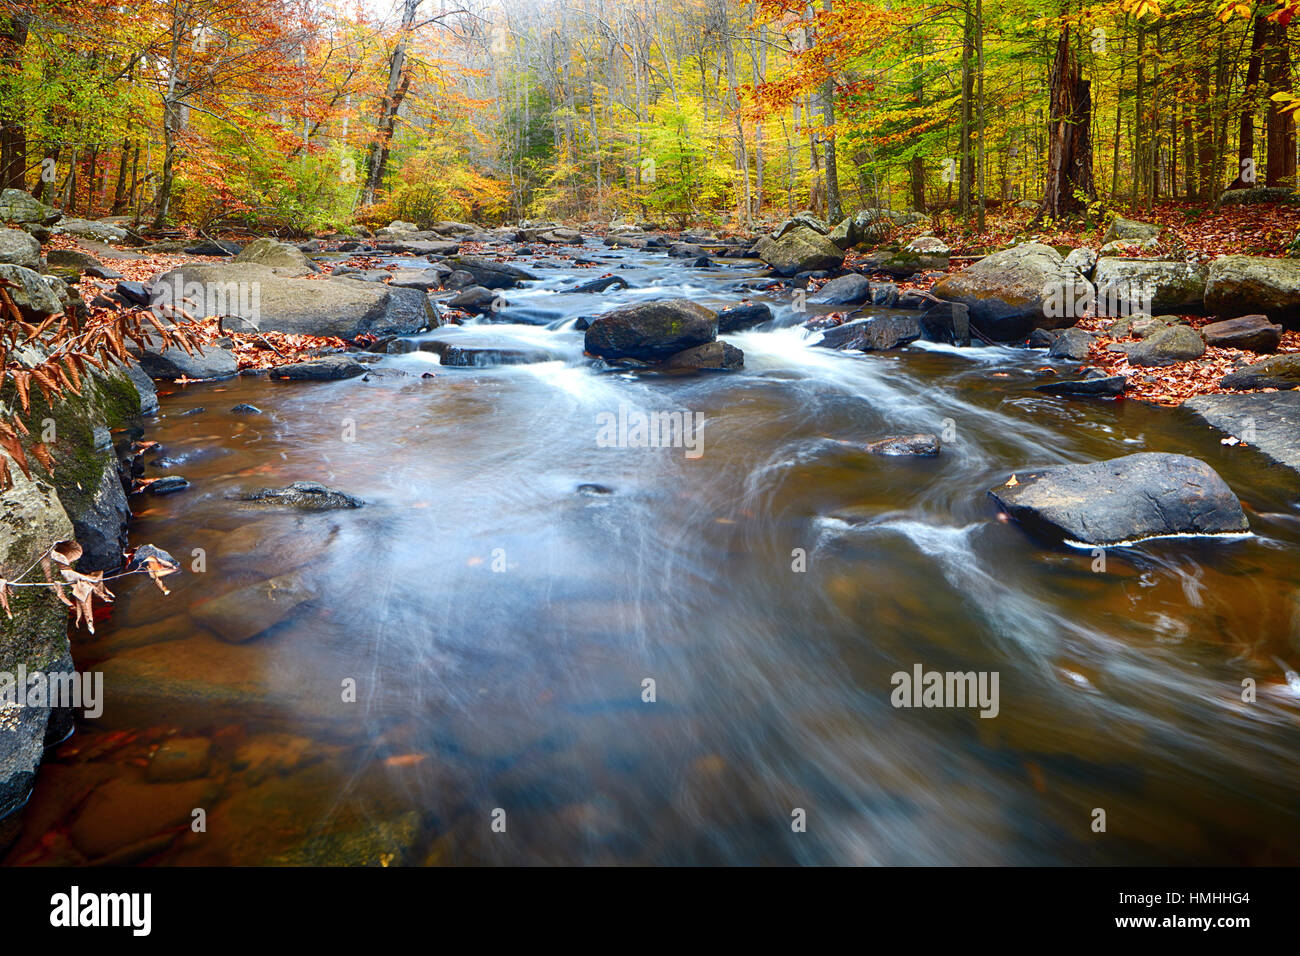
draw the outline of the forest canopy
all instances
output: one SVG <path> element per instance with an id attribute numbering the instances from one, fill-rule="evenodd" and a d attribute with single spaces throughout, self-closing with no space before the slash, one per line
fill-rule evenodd
<path id="1" fill-rule="evenodd" d="M 951 212 L 981 223 L 984 210 L 1006 203 L 1036 203 L 1046 216 L 1089 215 L 1100 207 L 1140 209 L 1168 199 L 1212 203 L 1228 187 L 1295 187 L 1296 145 L 1289 28 L 1295 5 L 1187 0 L 928 2 L 921 0 L 535 0 L 505 3 L 399 0 L 336 4 L 304 0 L 79 1 L 0 5 L 0 180 L 75 216 L 129 215 L 160 229 L 184 223 L 205 232 L 243 226 L 295 233 L 382 222 L 652 219 L 666 224 L 750 227 L 806 208 L 833 221 L 859 207 Z"/>

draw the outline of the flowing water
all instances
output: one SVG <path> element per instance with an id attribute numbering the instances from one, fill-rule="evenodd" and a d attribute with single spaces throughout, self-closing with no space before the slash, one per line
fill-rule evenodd
<path id="1" fill-rule="evenodd" d="M 73 642 L 79 666 L 105 673 L 106 711 L 48 757 L 8 863 L 146 862 L 166 865 L 283 862 L 451 863 L 1300 864 L 1300 480 L 1175 411 L 1129 402 L 1068 401 L 1035 394 L 1044 353 L 1006 348 L 916 347 L 879 355 L 814 349 L 786 293 L 770 295 L 777 326 L 724 337 L 745 351 L 744 371 L 679 377 L 605 369 L 584 358 L 574 319 L 628 302 L 682 295 L 718 308 L 736 302 L 756 262 L 699 270 L 651 253 L 611 252 L 591 244 L 598 270 L 537 269 L 543 281 L 511 292 L 497 323 L 438 330 L 430 337 L 548 349 L 550 362 L 478 369 L 441 368 L 431 352 L 386 357 L 367 380 L 306 384 L 247 379 L 172 389 L 146 431 L 170 463 L 148 474 L 183 473 L 193 486 L 179 495 L 134 498 L 133 543 L 154 542 L 184 563 L 165 597 L 149 581 L 122 581 L 111 618 Z M 1237 540 L 1174 538 L 1105 552 L 1045 546 L 1001 519 L 985 492 L 1021 469 L 1146 451 L 1182 452 L 1210 461 L 1244 501 L 1254 534 Z M 894 708 L 891 676 L 921 664 L 925 670 L 997 672 L 998 715 L 967 708 Z M 599 425 L 621 409 L 698 413 L 700 447 L 608 447 Z M 217 638 L 240 601 L 214 616 L 203 602 L 253 585 L 311 597 L 278 610 L 274 629 L 242 644 Z M 230 491 L 316 480 L 365 499 L 359 510 L 306 514 L 237 506 Z M 925 430 L 947 439 L 937 459 L 878 458 L 843 444 Z M 149 781 L 149 756 L 167 738 L 211 751 L 185 781 Z M 555 293 L 609 268 L 633 286 L 598 297 Z M 229 413 L 241 401 L 263 409 L 257 417 Z M 1245 678 L 1257 682 L 1256 700 L 1242 701 Z"/>

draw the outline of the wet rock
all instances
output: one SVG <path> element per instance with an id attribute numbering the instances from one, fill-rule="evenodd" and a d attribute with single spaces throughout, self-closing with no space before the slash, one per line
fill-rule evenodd
<path id="1" fill-rule="evenodd" d="M 182 491 L 188 488 L 190 484 L 183 476 L 175 475 L 167 475 L 158 478 L 146 486 L 145 491 L 151 495 L 162 496 Z"/>
<path id="2" fill-rule="evenodd" d="M 1083 361 L 1087 359 L 1094 337 L 1081 329 L 1070 328 L 1063 331 L 1051 344 L 1049 351 L 1049 357 L 1074 361 Z"/>
<path id="3" fill-rule="evenodd" d="M 268 238 L 260 238 L 245 246 L 234 258 L 234 262 L 254 264 L 285 271 L 289 274 L 297 275 L 319 271 L 319 267 L 296 246 Z"/>
<path id="4" fill-rule="evenodd" d="M 930 341 L 967 347 L 971 344 L 969 308 L 964 304 L 953 302 L 945 302 L 929 306 L 920 316 L 920 327 L 925 338 Z"/>
<path id="5" fill-rule="evenodd" d="M 591 294 L 602 293 L 611 288 L 620 289 L 625 289 L 629 287 L 625 279 L 617 276 L 605 276 L 581 284 L 573 288 L 560 290 L 563 293 L 582 293 Z"/>
<path id="6" fill-rule="evenodd" d="M 1031 242 L 993 253 L 958 273 L 948 275 L 936 282 L 931 291 L 937 298 L 968 305 L 971 323 L 991 338 L 1002 341 L 1024 339 L 1033 328 L 1060 328 L 1073 325 L 1076 320 L 1069 309 L 1053 308 L 1056 296 L 1073 297 L 1071 293 L 1085 283 L 1074 268 L 1068 266 L 1053 247 Z"/>
<path id="7" fill-rule="evenodd" d="M 1220 382 L 1223 388 L 1239 391 L 1267 388 L 1286 390 L 1300 388 L 1300 353 L 1288 353 L 1270 357 L 1236 370 L 1223 377 Z"/>
<path id="8" fill-rule="evenodd" d="M 146 770 L 146 780 L 157 783 L 173 783 L 194 780 L 207 775 L 211 761 L 211 739 L 204 737 L 172 738 L 164 742 L 154 754 Z"/>
<path id="9" fill-rule="evenodd" d="M 865 351 L 893 349 L 922 337 L 920 321 L 912 316 L 895 316 L 880 316 L 848 323 L 828 329 L 814 345 L 837 350 L 856 350 Z"/>
<path id="10" fill-rule="evenodd" d="M 691 262 L 690 267 L 704 269 L 713 267 L 713 263 L 708 256 L 701 256 Z"/>
<path id="11" fill-rule="evenodd" d="M 42 262 L 41 247 L 40 243 L 28 233 L 18 229 L 0 228 L 0 264 L 10 264 L 39 271 Z M 63 261 L 50 261 L 51 267 L 65 265 Z"/>
<path id="12" fill-rule="evenodd" d="M 459 241 L 440 239 L 407 239 L 399 241 L 391 241 L 378 243 L 379 248 L 387 252 L 408 256 L 453 256 L 459 253 L 461 246 Z"/>
<path id="13" fill-rule="evenodd" d="M 1300 474 L 1300 392 L 1285 391 L 1276 393 L 1198 396 L 1187 400 L 1181 407 L 1207 424 L 1228 436 L 1240 438 L 1245 433 L 1249 438 L 1249 445 L 1270 459 Z"/>
<path id="14" fill-rule="evenodd" d="M 741 331 L 771 321 L 774 316 L 768 304 L 758 304 L 740 305 L 717 312 L 718 332 L 727 333 Z"/>
<path id="15" fill-rule="evenodd" d="M 241 415 L 259 415 L 263 413 L 261 409 L 254 405 L 247 403 L 241 403 L 231 408 L 231 413 Z"/>
<path id="16" fill-rule="evenodd" d="M 1140 453 L 1110 460 L 1017 472 L 1014 479 L 988 492 L 1001 507 L 1030 531 L 1052 538 L 1094 545 L 1109 545 L 1162 535 L 1234 533 L 1248 531 L 1248 523 L 1237 498 L 1219 475 L 1205 462 L 1178 454 Z"/>
<path id="17" fill-rule="evenodd" d="M 934 434 L 921 433 L 912 435 L 893 436 L 867 443 L 864 449 L 873 454 L 892 456 L 910 456 L 933 457 L 940 453 L 940 442 Z"/>
<path id="18" fill-rule="evenodd" d="M 871 297 L 871 284 L 866 277 L 856 274 L 850 274 L 828 281 L 809 301 L 816 304 L 831 304 L 835 305 L 856 304 L 868 301 Z"/>
<path id="19" fill-rule="evenodd" d="M 1127 351 L 1130 364 L 1149 367 L 1164 367 L 1200 358 L 1205 352 L 1205 341 L 1194 329 L 1184 325 L 1171 325 L 1157 331 Z"/>
<path id="20" fill-rule="evenodd" d="M 724 342 L 713 341 L 676 353 L 665 360 L 661 367 L 665 369 L 678 370 L 737 370 L 744 366 L 744 354 L 742 350 Z"/>
<path id="21" fill-rule="evenodd" d="M 764 236 L 754 245 L 754 254 L 768 264 L 778 275 L 793 276 L 799 273 L 820 270 L 833 270 L 841 267 L 844 260 L 843 250 L 825 236 L 805 227 L 800 227 L 791 230 L 778 239 Z"/>
<path id="22" fill-rule="evenodd" d="M 870 300 L 872 305 L 884 308 L 909 308 L 915 306 L 900 301 L 899 289 L 893 283 L 882 282 L 871 284 L 871 293 Z"/>
<path id="23" fill-rule="evenodd" d="M 153 380 L 136 362 L 131 362 L 125 368 L 125 373 L 137 390 L 140 406 L 140 414 L 144 416 L 156 415 L 159 410 L 159 404 Z"/>
<path id="24" fill-rule="evenodd" d="M 365 504 L 362 500 L 319 483 L 307 481 L 298 481 L 282 488 L 257 488 L 231 494 L 230 499 L 260 504 L 287 507 L 310 512 L 360 508 Z"/>
<path id="25" fill-rule="evenodd" d="M 218 638 L 229 643 L 244 643 L 257 637 L 288 620 L 298 608 L 316 597 L 317 593 L 301 574 L 290 573 L 243 587 L 203 602 L 193 607 L 192 616 L 196 622 L 210 631 Z"/>
<path id="26" fill-rule="evenodd" d="M 501 294 L 481 286 L 470 286 L 446 302 L 449 307 L 476 314 L 488 314 L 495 313 L 509 304 Z"/>
<path id="27" fill-rule="evenodd" d="M 411 289 L 423 291 L 439 288 L 445 274 L 435 269 L 424 269 L 422 270 L 395 270 L 392 274 L 389 284 L 391 287 Z"/>
<path id="28" fill-rule="evenodd" d="M 1264 315 L 1249 315 L 1207 324 L 1200 331 L 1209 346 L 1238 349 L 1261 353 L 1271 353 L 1277 350 L 1284 330 L 1282 326 L 1274 324 Z"/>
<path id="29" fill-rule="evenodd" d="M 1026 346 L 1032 348 L 1043 348 L 1050 349 L 1061 336 L 1065 330 L 1033 329 L 1026 340 Z"/>
<path id="30" fill-rule="evenodd" d="M 1053 382 L 1035 386 L 1035 390 L 1049 394 L 1066 397 L 1116 397 L 1123 394 L 1127 383 L 1126 377 L 1121 375 L 1111 376 L 1089 377 L 1079 380 Z"/>
<path id="31" fill-rule="evenodd" d="M 490 289 L 514 288 L 523 282 L 536 280 L 537 276 L 527 271 L 507 263 L 497 262 L 479 257 L 463 256 L 456 256 L 449 259 L 448 263 L 453 269 L 470 273 L 477 285 Z"/>
<path id="32" fill-rule="evenodd" d="M 1210 263 L 1204 301 L 1206 311 L 1224 319 L 1253 314 L 1264 314 L 1271 320 L 1291 329 L 1300 328 L 1300 260 L 1294 259 L 1233 255 L 1218 258 Z"/>
<path id="33" fill-rule="evenodd" d="M 334 381 L 352 378 L 364 374 L 367 368 L 350 355 L 335 354 L 300 363 L 274 368 L 268 373 L 271 378 L 305 381 Z"/>
<path id="34" fill-rule="evenodd" d="M 674 258 L 697 259 L 705 255 L 703 248 L 697 244 L 685 242 L 677 242 L 669 246 L 668 251 L 668 255 Z"/>
<path id="35" fill-rule="evenodd" d="M 584 483 L 577 486 L 576 491 L 578 494 L 586 496 L 607 496 L 613 494 L 613 489 L 605 485 L 594 483 Z"/>
<path id="36" fill-rule="evenodd" d="M 448 344 L 438 352 L 442 365 L 453 367 L 486 367 L 502 365 L 533 364 L 554 360 L 554 355 L 543 349 L 485 347 L 459 347 Z"/>
<path id="37" fill-rule="evenodd" d="M 592 320 L 585 333 L 584 346 L 586 352 L 608 359 L 627 358 L 656 361 L 715 339 L 718 327 L 716 313 L 687 299 L 673 299 L 630 306 L 605 313 Z"/>

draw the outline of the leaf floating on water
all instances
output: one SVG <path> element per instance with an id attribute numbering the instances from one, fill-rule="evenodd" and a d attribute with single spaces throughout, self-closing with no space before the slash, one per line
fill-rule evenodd
<path id="1" fill-rule="evenodd" d="M 1008 480 L 1005 484 L 1006 487 L 1012 487 L 1016 486 L 1020 483 L 1014 473 Z"/>

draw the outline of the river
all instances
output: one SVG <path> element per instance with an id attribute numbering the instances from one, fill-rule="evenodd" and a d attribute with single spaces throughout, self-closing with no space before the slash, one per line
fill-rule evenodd
<path id="1" fill-rule="evenodd" d="M 1230 448 L 1184 412 L 1127 401 L 1072 401 L 1036 394 L 1046 353 L 1012 348 L 920 345 L 885 354 L 841 353 L 812 347 L 786 292 L 751 296 L 772 305 L 776 327 L 723 336 L 746 353 L 743 371 L 680 377 L 605 368 L 584 357 L 574 320 L 622 304 L 678 295 L 718 308 L 736 303 L 760 264 L 729 259 L 702 270 L 651 252 L 611 251 L 589 241 L 597 269 L 535 268 L 542 281 L 511 291 L 497 320 L 427 334 L 461 343 L 545 348 L 553 361 L 487 368 L 443 368 L 432 352 L 385 356 L 366 380 L 293 384 L 256 378 L 170 387 L 146 433 L 168 461 L 146 473 L 185 475 L 187 492 L 134 498 L 133 543 L 164 547 L 185 566 L 165 597 L 147 580 L 120 581 L 112 615 L 73 640 L 78 666 L 104 672 L 106 710 L 48 756 L 8 863 L 821 864 L 1300 864 L 1300 480 L 1246 448 Z M 1212 463 L 1245 504 L 1254 534 L 1234 540 L 1174 538 L 1098 553 L 1043 545 L 1000 517 L 985 492 L 1021 469 L 1146 451 L 1184 452 Z M 269 632 L 242 644 L 217 639 L 202 602 L 267 580 L 309 593 Z M 998 674 L 999 709 L 893 707 L 892 674 L 923 669 Z M 699 447 L 611 447 L 598 426 L 620 412 L 685 412 L 701 423 Z M 226 498 L 232 490 L 315 480 L 365 499 L 362 509 L 310 514 L 248 508 Z M 927 431 L 945 439 L 938 458 L 880 458 L 841 443 Z M 190 780 L 148 780 L 152 750 L 171 737 L 200 755 Z M 555 293 L 609 269 L 632 285 L 600 296 Z M 231 414 L 244 401 L 263 414 Z"/>

